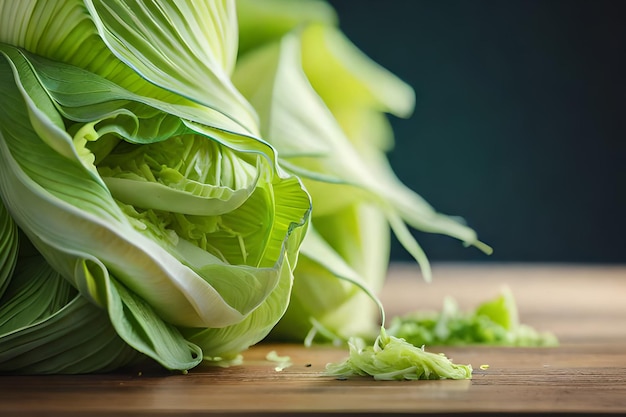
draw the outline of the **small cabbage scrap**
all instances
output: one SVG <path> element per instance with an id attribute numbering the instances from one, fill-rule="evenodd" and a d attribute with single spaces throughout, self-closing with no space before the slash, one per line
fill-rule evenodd
<path id="1" fill-rule="evenodd" d="M 277 372 L 281 372 L 285 369 L 292 366 L 293 364 L 289 356 L 280 356 L 275 350 L 271 350 L 266 356 L 266 360 L 276 363 L 275 370 Z"/>
<path id="2" fill-rule="evenodd" d="M 519 322 L 518 312 L 512 292 L 506 288 L 495 298 L 481 303 L 474 311 L 466 312 L 460 311 L 455 301 L 450 297 L 445 298 L 442 312 L 416 312 L 393 318 L 388 331 L 392 335 L 403 339 L 415 345 L 472 345 L 521 346 L 527 347 L 544 346 L 558 346 L 558 338 L 550 332 L 539 332 L 532 327 Z"/>
<path id="3" fill-rule="evenodd" d="M 370 376 L 377 380 L 425 380 L 448 379 L 471 379 L 472 371 L 471 365 L 465 365 L 455 364 L 443 354 L 437 354 L 425 351 L 423 346 L 419 348 L 404 340 L 387 334 L 383 327 L 373 346 L 366 345 L 365 341 L 360 338 L 351 338 L 349 342 L 350 355 L 344 362 L 327 365 L 327 374 L 340 378 L 347 378 L 353 376 Z"/>

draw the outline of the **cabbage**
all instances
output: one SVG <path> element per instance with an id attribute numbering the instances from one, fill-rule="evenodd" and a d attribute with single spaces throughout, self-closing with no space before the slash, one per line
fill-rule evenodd
<path id="1" fill-rule="evenodd" d="M 524 347 L 547 346 L 558 346 L 558 338 L 550 332 L 541 332 L 530 326 L 520 322 L 515 300 L 511 289 L 505 288 L 496 297 L 482 302 L 472 311 L 461 311 L 453 297 L 445 297 L 441 312 L 425 311 L 421 310 L 395 317 L 389 322 L 388 334 L 402 339 L 416 346 L 428 345 L 445 346 L 483 345 L 498 346 L 520 346 Z"/>
<path id="2" fill-rule="evenodd" d="M 341 379 L 349 378 L 356 375 L 361 376 L 370 376 L 377 380 L 422 380 L 451 379 L 470 379 L 473 370 L 471 365 L 455 364 L 443 354 L 434 353 L 425 351 L 423 346 L 418 348 L 403 339 L 387 334 L 383 328 L 372 346 L 366 345 L 363 339 L 354 337 L 349 340 L 350 356 L 344 362 L 327 365 L 327 373 Z"/>
<path id="3" fill-rule="evenodd" d="M 167 369 L 185 372 L 201 363 L 228 364 L 240 362 L 242 351 L 266 338 L 311 342 L 319 336 L 352 343 L 352 356 L 391 351 L 384 363 L 404 367 L 390 359 L 407 354 L 421 359 L 423 350 L 385 334 L 384 308 L 376 296 L 383 284 L 389 260 L 390 228 L 419 264 L 426 279 L 431 277 L 427 256 L 411 234 L 410 228 L 449 235 L 489 253 L 491 249 L 477 239 L 475 232 L 458 219 L 441 214 L 396 178 L 384 155 L 394 145 L 387 114 L 409 117 L 415 99 L 411 87 L 367 58 L 339 30 L 334 9 L 320 0 L 153 0 L 142 2 L 131 0 L 0 0 L 0 225 L 0 371 L 19 373 L 73 373 L 102 372 L 152 360 Z M 444 366 L 437 360 L 439 377 L 467 377 L 450 363 Z M 379 333 L 372 351 L 357 346 L 354 338 Z M 418 378 L 434 374 L 417 370 Z"/>
<path id="4" fill-rule="evenodd" d="M 259 137 L 255 112 L 229 81 L 237 49 L 237 25 L 232 2 L 85 2 L 68 0 L 56 2 L 0 2 L 3 19 L 0 52 L 0 115 L 0 193 L 3 204 L 2 264 L 4 321 L 0 330 L 0 370 L 31 373 L 72 373 L 106 371 L 149 357 L 168 369 L 186 371 L 207 358 L 234 359 L 243 350 L 263 339 L 283 314 L 289 300 L 294 268 L 310 210 L 310 198 L 298 178 L 279 169 L 274 149 Z M 43 311 L 32 311 L 37 297 L 46 300 L 56 294 Z M 187 28 L 192 23 L 206 30 L 201 33 Z M 74 323 L 60 332 L 55 331 L 63 323 Z"/>

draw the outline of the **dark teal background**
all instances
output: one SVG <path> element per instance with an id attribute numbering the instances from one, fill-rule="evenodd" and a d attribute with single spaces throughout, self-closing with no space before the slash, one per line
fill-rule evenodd
<path id="1" fill-rule="evenodd" d="M 415 233 L 431 260 L 526 261 L 549 262 L 626 262 L 626 81 L 626 1 L 440 0 L 337 0 L 331 2 L 337 10 L 344 33 L 369 56 L 405 80 L 416 90 L 416 111 L 409 120 L 391 119 L 396 133 L 396 147 L 389 157 L 398 176 L 440 211 L 464 217 L 484 241 L 495 248 L 490 258 L 473 248 L 465 248 L 452 238 Z M 392 259 L 409 260 L 408 254 L 394 241 Z"/>

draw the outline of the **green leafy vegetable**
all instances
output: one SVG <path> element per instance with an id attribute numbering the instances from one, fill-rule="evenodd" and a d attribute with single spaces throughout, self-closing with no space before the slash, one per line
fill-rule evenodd
<path id="1" fill-rule="evenodd" d="M 170 370 L 188 370 L 207 358 L 234 359 L 245 348 L 263 339 L 284 313 L 290 297 L 293 269 L 310 210 L 310 199 L 299 179 L 279 169 L 273 148 L 253 134 L 258 129 L 250 106 L 236 91 L 228 79 L 236 54 L 237 29 L 234 5 L 229 2 L 154 2 L 149 5 L 134 1 L 109 3 L 71 1 L 0 3 L 4 21 L 0 34 L 0 91 L 4 98 L 0 106 L 0 193 L 3 203 L 3 281 L 9 283 L 1 305 L 11 305 L 26 316 L 19 327 L 7 328 L 0 336 L 7 352 L 19 352 L 20 360 L 5 353 L 0 368 L 14 372 L 90 372 L 112 369 L 136 359 L 127 350 L 152 358 Z M 21 243 L 32 245 L 44 260 L 41 274 L 58 274 L 79 296 L 62 300 L 45 315 L 31 313 L 34 296 L 49 297 L 51 292 L 33 286 L 31 299 L 10 291 L 22 268 Z M 112 330 L 101 333 L 118 342 L 101 343 L 97 353 L 92 344 L 76 345 L 73 338 L 43 336 L 54 320 L 77 320 L 81 310 L 69 306 L 87 306 Z M 79 349 L 71 367 L 35 366 L 53 355 Z M 219 36 L 210 30 L 197 34 L 194 18 L 225 30 Z M 186 64 L 162 73 L 160 67 L 166 61 Z M 91 337 L 98 326 L 79 331 L 81 339 Z M 26 344 L 20 334 L 31 335 L 33 342 Z M 15 239 L 15 225 L 24 233 Z M 181 50 L 174 37 L 189 48 Z M 147 20 L 129 19 L 131 15 L 142 16 Z M 111 360 L 123 352 L 122 361 Z M 140 37 L 149 43 L 138 44 Z"/>
<path id="2" fill-rule="evenodd" d="M 349 343 L 350 355 L 346 361 L 336 364 L 328 364 L 327 369 L 327 374 L 340 378 L 347 378 L 353 376 L 371 376 L 377 380 L 422 380 L 445 379 L 470 379 L 472 374 L 472 366 L 455 364 L 444 355 L 428 352 L 409 343 L 404 340 L 387 334 L 383 328 L 380 335 L 376 340 L 373 346 L 367 345 L 359 338 L 351 338 Z"/>
<path id="3" fill-rule="evenodd" d="M 426 352 L 423 346 L 448 346 L 471 345 L 541 347 L 558 345 L 557 337 L 548 332 L 539 333 L 532 327 L 519 323 L 518 314 L 514 298 L 510 290 L 506 289 L 495 298 L 481 303 L 473 312 L 461 312 L 452 298 L 446 297 L 442 312 L 430 312 L 420 311 L 406 315 L 392 318 L 388 329 L 382 328 L 381 333 L 371 346 L 363 338 L 351 338 L 349 342 L 349 357 L 342 362 L 327 365 L 327 374 L 340 378 L 369 375 L 377 379 L 470 379 L 472 374 L 472 366 L 455 364 L 443 355 Z M 481 365 L 479 369 L 486 370 L 490 365 Z"/>
<path id="4" fill-rule="evenodd" d="M 517 307 L 512 292 L 506 288 L 497 297 L 479 304 L 474 311 L 462 312 L 452 297 L 445 298 L 442 312 L 430 312 L 420 311 L 393 318 L 387 330 L 389 334 L 403 339 L 417 346 L 426 345 L 448 346 L 457 345 L 475 345 L 479 344 L 495 346 L 555 346 L 559 343 L 555 335 L 548 332 L 540 332 L 529 326 L 519 322 Z"/>
<path id="5" fill-rule="evenodd" d="M 390 228 L 417 261 L 426 279 L 431 279 L 428 259 L 409 229 L 445 234 L 487 252 L 491 251 L 461 219 L 441 214 L 396 178 L 384 155 L 394 143 L 387 114 L 408 118 L 415 102 L 411 87 L 367 58 L 339 30 L 335 11 L 321 0 L 298 0 L 115 0 L 0 0 L 0 199 L 0 371 L 19 373 L 76 373 L 109 371 L 144 360 L 155 361 L 167 369 L 185 371 L 205 362 L 224 366 L 241 362 L 241 352 L 268 336 L 283 340 L 374 338 L 385 310 L 376 296 L 383 284 L 389 260 Z M 352 353 L 383 363 L 382 369 L 366 371 L 378 378 L 466 377 L 468 368 L 459 368 L 385 333 L 384 326 L 372 350 L 352 342 Z"/>

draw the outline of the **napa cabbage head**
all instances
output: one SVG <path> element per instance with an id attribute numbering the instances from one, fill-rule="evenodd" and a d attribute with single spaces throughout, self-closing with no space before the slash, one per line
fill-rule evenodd
<path id="1" fill-rule="evenodd" d="M 13 373 L 70 373 L 110 370 L 149 358 L 169 369 L 188 370 L 203 361 L 232 361 L 249 346 L 269 335 L 297 341 L 321 331 L 332 339 L 376 333 L 377 313 L 385 314 L 376 296 L 383 283 L 388 262 L 390 228 L 422 267 L 425 278 L 431 276 L 427 259 L 409 229 L 447 234 L 489 252 L 469 227 L 437 212 L 395 177 L 384 156 L 394 142 L 386 115 L 409 116 L 414 101 L 412 88 L 365 57 L 338 29 L 336 12 L 321 0 L 213 0 L 193 2 L 184 0 L 120 1 L 89 0 L 21 1 L 0 0 L 0 245 L 0 369 Z M 381 331 L 375 353 L 407 350 Z"/>
<path id="2" fill-rule="evenodd" d="M 266 336 L 286 311 L 292 289 L 293 271 L 308 223 L 311 201 L 299 178 L 280 169 L 274 148 L 261 138 L 258 114 L 230 80 L 237 58 L 238 28 L 233 1 L 194 2 L 157 0 L 153 2 L 80 0 L 0 2 L 0 171 L 0 370 L 20 373 L 82 373 L 114 369 L 148 358 L 171 370 L 187 370 L 205 360 L 229 360 Z"/>
<path id="3" fill-rule="evenodd" d="M 327 339 L 345 340 L 356 335 L 371 337 L 379 331 L 381 307 L 376 297 L 384 282 L 389 260 L 390 230 L 418 262 L 425 278 L 429 281 L 431 273 L 427 256 L 411 233 L 411 229 L 451 236 L 489 253 L 492 249 L 478 240 L 475 232 L 457 218 L 441 214 L 397 178 L 389 165 L 386 154 L 393 146 L 393 133 L 387 116 L 409 117 L 414 108 L 414 92 L 410 86 L 366 56 L 339 29 L 336 16 L 326 2 L 306 1 L 307 7 L 293 13 L 294 2 L 287 0 L 239 0 L 240 42 L 249 46 L 238 62 L 233 78 L 236 86 L 252 104 L 259 115 L 262 135 L 277 149 L 281 165 L 301 178 L 312 198 L 313 206 L 311 222 L 296 269 L 293 296 L 288 311 L 273 332 L 275 338 L 290 340 L 312 339 L 316 333 Z M 256 27 L 266 27 L 262 41 L 252 37 Z M 270 18 L 256 10 L 277 10 Z"/>

